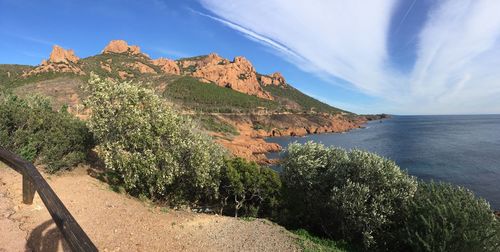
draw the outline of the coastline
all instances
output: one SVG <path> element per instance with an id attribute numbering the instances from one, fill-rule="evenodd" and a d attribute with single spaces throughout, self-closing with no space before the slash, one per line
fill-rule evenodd
<path id="1" fill-rule="evenodd" d="M 384 114 L 377 115 L 361 115 L 348 117 L 343 115 L 330 116 L 328 123 L 323 125 L 309 125 L 293 127 L 274 128 L 270 128 L 266 130 L 262 129 L 255 129 L 255 125 L 250 121 L 231 122 L 233 126 L 237 129 L 240 134 L 230 139 L 224 137 L 216 133 L 210 134 L 218 139 L 216 141 L 226 148 L 234 155 L 264 165 L 272 165 L 277 163 L 279 159 L 271 159 L 267 157 L 267 153 L 274 153 L 279 152 L 283 149 L 279 144 L 267 142 L 265 139 L 270 137 L 291 136 L 298 137 L 315 134 L 336 133 L 341 133 L 350 131 L 354 129 L 364 128 L 365 124 L 370 121 L 387 119 L 391 116 Z"/>

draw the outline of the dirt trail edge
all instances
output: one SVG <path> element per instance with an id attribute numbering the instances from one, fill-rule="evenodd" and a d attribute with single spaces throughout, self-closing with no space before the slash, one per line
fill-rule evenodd
<path id="1" fill-rule="evenodd" d="M 249 221 L 227 217 L 166 209 L 151 206 L 134 198 L 111 191 L 108 185 L 88 175 L 84 167 L 56 176 L 42 174 L 100 251 L 300 251 L 294 235 L 283 228 L 269 221 L 260 219 Z M 0 251 L 67 251 L 68 248 L 40 198 L 37 194 L 32 205 L 23 205 L 21 176 L 0 162 L 0 235 Z"/>

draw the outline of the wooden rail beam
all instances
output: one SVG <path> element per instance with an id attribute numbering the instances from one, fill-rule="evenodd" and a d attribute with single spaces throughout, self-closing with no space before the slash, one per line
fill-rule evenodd
<path id="1" fill-rule="evenodd" d="M 19 173 L 22 174 L 23 192 L 23 203 L 28 204 L 32 204 L 35 191 L 38 193 L 53 219 L 72 251 L 98 251 L 97 249 L 90 239 L 64 205 L 33 164 L 23 159 L 11 152 L 1 146 L 0 147 L 0 160 Z"/>

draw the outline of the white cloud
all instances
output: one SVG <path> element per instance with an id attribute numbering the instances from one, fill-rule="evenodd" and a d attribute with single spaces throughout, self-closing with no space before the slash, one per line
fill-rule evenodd
<path id="1" fill-rule="evenodd" d="M 450 0 L 444 2 L 431 11 L 428 21 L 420 34 L 416 65 L 409 79 L 409 94 L 414 103 L 418 103 L 422 112 L 429 111 L 436 113 L 464 113 L 493 112 L 490 107 L 500 104 L 500 74 L 498 70 L 500 65 L 500 49 L 498 41 L 500 37 L 500 16 L 498 12 L 500 8 L 500 1 L 492 0 L 478 0 L 462 1 Z M 486 101 L 495 103 L 487 104 Z"/>
<path id="2" fill-rule="evenodd" d="M 500 33 L 500 0 L 447 0 L 434 4 L 427 20 L 419 35 L 417 57 L 414 68 L 409 74 L 400 74 L 397 70 L 390 67 L 387 47 L 391 17 L 397 4 L 396 0 L 378 0 L 370 1 L 358 0 L 346 1 L 340 0 L 306 1 L 270 0 L 236 1 L 200 0 L 203 6 L 213 14 L 202 14 L 217 21 L 281 52 L 288 60 L 302 68 L 320 75 L 343 79 L 364 93 L 385 99 L 392 112 L 409 113 L 459 113 L 500 112 L 500 70 L 500 47 L 499 43 Z"/>

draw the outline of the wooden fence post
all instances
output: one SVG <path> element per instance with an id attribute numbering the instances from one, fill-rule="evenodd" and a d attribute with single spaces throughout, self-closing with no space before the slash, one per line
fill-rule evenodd
<path id="1" fill-rule="evenodd" d="M 23 174 L 22 176 L 23 198 L 23 203 L 26 204 L 31 205 L 33 202 L 34 196 L 36 191 L 34 186 L 28 176 Z"/>

